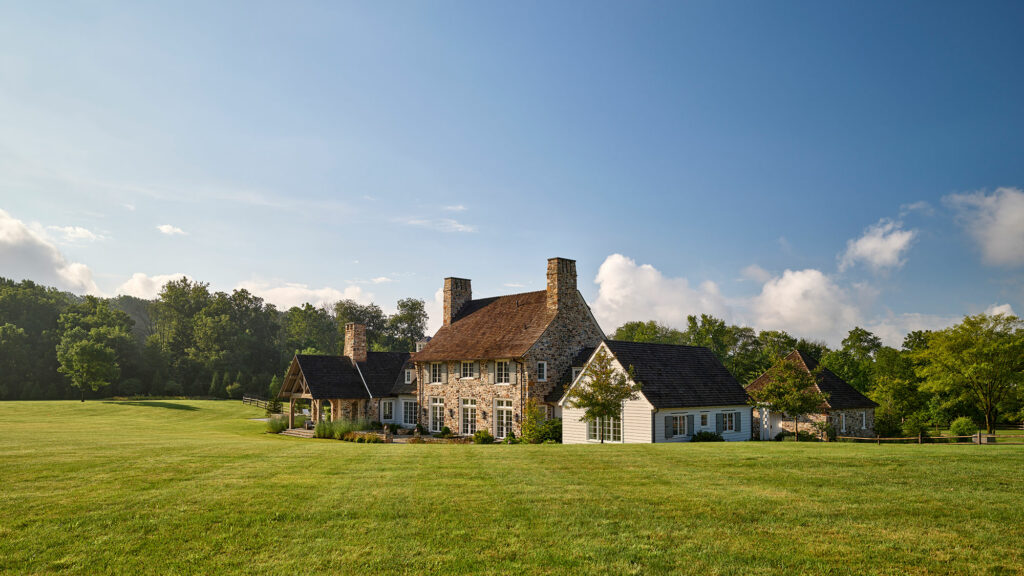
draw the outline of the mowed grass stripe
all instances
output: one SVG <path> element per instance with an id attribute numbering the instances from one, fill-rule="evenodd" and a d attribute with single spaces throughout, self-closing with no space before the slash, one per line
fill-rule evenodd
<path id="1" fill-rule="evenodd" d="M 559 446 L 368 445 L 264 435 L 259 410 L 228 401 L 157 401 L 149 402 L 0 402 L 0 518 L 0 570 L 15 573 L 398 573 L 554 574 L 577 573 L 647 574 L 668 573 L 735 574 L 813 573 L 836 574 L 1018 574 L 1024 572 L 1021 541 L 1024 447 L 883 446 L 842 444 L 752 443 L 634 446 Z"/>

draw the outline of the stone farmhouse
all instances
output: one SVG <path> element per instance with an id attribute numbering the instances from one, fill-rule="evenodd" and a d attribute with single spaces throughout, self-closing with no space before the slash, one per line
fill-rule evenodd
<path id="1" fill-rule="evenodd" d="M 563 443 L 584 443 L 603 442 L 631 443 L 688 442 L 697 433 L 702 431 L 718 433 L 727 441 L 742 441 L 751 439 L 752 412 L 743 388 L 708 348 L 665 344 L 627 342 L 606 340 L 594 351 L 559 402 L 563 419 Z M 584 367 L 599 352 L 609 355 L 618 371 L 631 374 L 641 386 L 638 398 L 624 402 L 621 417 L 592 423 L 582 422 L 583 410 L 572 405 L 568 398 L 569 391 L 574 387 L 587 385 L 588 377 Z"/>
<path id="2" fill-rule="evenodd" d="M 576 262 L 563 258 L 551 258 L 547 264 L 547 285 L 545 290 L 504 296 L 474 299 L 470 279 L 448 278 L 444 280 L 443 324 L 434 337 L 412 357 L 418 382 L 417 399 L 422 408 L 421 423 L 434 433 L 446 427 L 456 434 L 469 435 L 487 428 L 496 438 L 503 438 L 510 432 L 520 436 L 520 425 L 528 401 L 534 399 L 546 408 L 548 416 L 556 416 L 555 406 L 562 393 L 562 385 L 570 380 L 573 361 L 586 348 L 595 348 L 605 336 L 577 287 Z"/>
<path id="3" fill-rule="evenodd" d="M 815 380 L 817 390 L 828 395 L 819 412 L 803 416 L 798 419 L 802 430 L 811 431 L 811 423 L 829 421 L 838 436 L 874 437 L 874 411 L 878 404 L 868 398 L 830 370 L 822 367 L 812 358 L 800 351 L 793 351 L 779 362 L 792 362 L 812 375 L 818 370 Z M 761 440 L 771 440 L 782 431 L 794 432 L 794 421 L 768 408 L 754 408 L 754 416 L 756 420 L 755 428 Z M 749 391 L 758 390 L 771 380 L 774 366 L 745 387 Z"/>

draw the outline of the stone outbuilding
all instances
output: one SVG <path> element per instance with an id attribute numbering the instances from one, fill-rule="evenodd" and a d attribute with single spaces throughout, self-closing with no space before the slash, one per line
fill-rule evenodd
<path id="1" fill-rule="evenodd" d="M 874 412 L 877 404 L 827 368 L 820 367 L 818 362 L 803 352 L 795 350 L 779 362 L 792 362 L 812 375 L 816 374 L 815 385 L 817 391 L 829 395 L 818 412 L 804 416 L 799 419 L 800 429 L 811 432 L 813 423 L 829 421 L 838 436 L 861 437 L 874 437 Z M 765 407 L 754 407 L 755 430 L 761 440 L 772 440 L 782 431 L 794 432 L 794 421 Z M 745 387 L 748 392 L 758 390 L 771 380 L 775 366 L 774 366 Z"/>

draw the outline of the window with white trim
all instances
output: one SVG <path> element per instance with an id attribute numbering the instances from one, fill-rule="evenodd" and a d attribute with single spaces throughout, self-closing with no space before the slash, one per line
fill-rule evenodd
<path id="1" fill-rule="evenodd" d="M 547 361 L 539 361 L 537 364 L 537 381 L 542 382 L 547 380 Z"/>
<path id="2" fill-rule="evenodd" d="M 416 417 L 418 405 L 417 401 L 403 401 L 403 423 L 407 425 L 416 425 Z"/>
<path id="3" fill-rule="evenodd" d="M 582 374 L 583 368 L 581 367 L 573 367 L 572 370 L 572 380 L 575 381 L 578 377 L 581 372 Z"/>
<path id="4" fill-rule="evenodd" d="M 430 383 L 441 383 L 442 381 L 443 373 L 442 369 L 443 365 L 440 363 L 432 363 L 430 366 Z"/>
<path id="5" fill-rule="evenodd" d="M 846 432 L 846 415 L 845 413 L 841 413 L 841 432 Z"/>
<path id="6" fill-rule="evenodd" d="M 476 407 L 477 403 L 475 399 L 469 399 L 465 398 L 461 400 L 461 433 L 464 435 L 471 435 L 476 433 Z"/>
<path id="7" fill-rule="evenodd" d="M 866 423 L 866 411 L 862 411 L 861 416 L 862 414 L 862 429 L 866 429 L 867 428 Z"/>
<path id="8" fill-rule="evenodd" d="M 496 438 L 505 438 L 512 430 L 512 424 L 513 412 L 511 399 L 497 399 L 495 402 L 495 432 L 494 434 Z"/>
<path id="9" fill-rule="evenodd" d="M 405 372 L 405 378 L 404 382 L 407 384 L 411 383 L 413 380 L 413 370 L 411 369 L 406 369 Z"/>
<path id="10" fill-rule="evenodd" d="M 510 380 L 509 361 L 505 360 L 495 362 L 495 382 L 498 384 L 509 384 Z"/>
<path id="11" fill-rule="evenodd" d="M 738 413 L 734 412 L 727 412 L 723 414 L 723 432 L 733 432 L 737 431 L 737 417 Z"/>
<path id="12" fill-rule="evenodd" d="M 617 418 L 602 418 L 592 422 L 588 422 L 587 427 L 588 440 L 593 441 L 601 441 L 600 431 L 603 429 L 603 438 L 605 442 L 622 442 L 622 436 L 621 419 Z"/>
<path id="13" fill-rule="evenodd" d="M 431 397 L 430 402 L 430 431 L 436 433 L 440 432 L 444 425 L 444 399 L 441 397 Z"/>
<path id="14" fill-rule="evenodd" d="M 686 426 L 686 415 L 673 415 L 671 418 L 672 427 L 671 432 L 673 437 L 681 437 L 687 435 Z"/>
<path id="15" fill-rule="evenodd" d="M 470 362 L 464 361 L 461 364 L 461 378 L 476 378 L 474 362 L 468 361 Z"/>
<path id="16" fill-rule="evenodd" d="M 389 400 L 381 401 L 381 420 L 392 420 L 394 416 L 393 407 L 393 401 Z"/>
<path id="17" fill-rule="evenodd" d="M 700 425 L 703 429 L 704 428 L 708 426 L 708 415 L 707 413 L 703 413 L 701 414 L 700 415 Z"/>

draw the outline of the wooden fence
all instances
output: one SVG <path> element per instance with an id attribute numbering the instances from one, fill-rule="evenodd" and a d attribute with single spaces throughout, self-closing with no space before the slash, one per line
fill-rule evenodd
<path id="1" fill-rule="evenodd" d="M 936 436 L 921 435 L 910 437 L 897 437 L 887 438 L 877 437 L 873 438 L 859 437 L 837 436 L 836 441 L 861 442 L 875 443 L 932 444 L 975 445 L 1024 445 L 1024 434 L 1008 434 L 1004 433 L 992 434 L 980 432 L 973 435 L 967 436 L 940 435 Z"/>
<path id="2" fill-rule="evenodd" d="M 270 408 L 270 401 L 259 397 L 251 396 L 243 396 L 242 400 L 243 404 L 252 405 L 266 410 Z M 281 412 L 281 408 L 279 405 L 274 412 L 279 413 Z"/>

